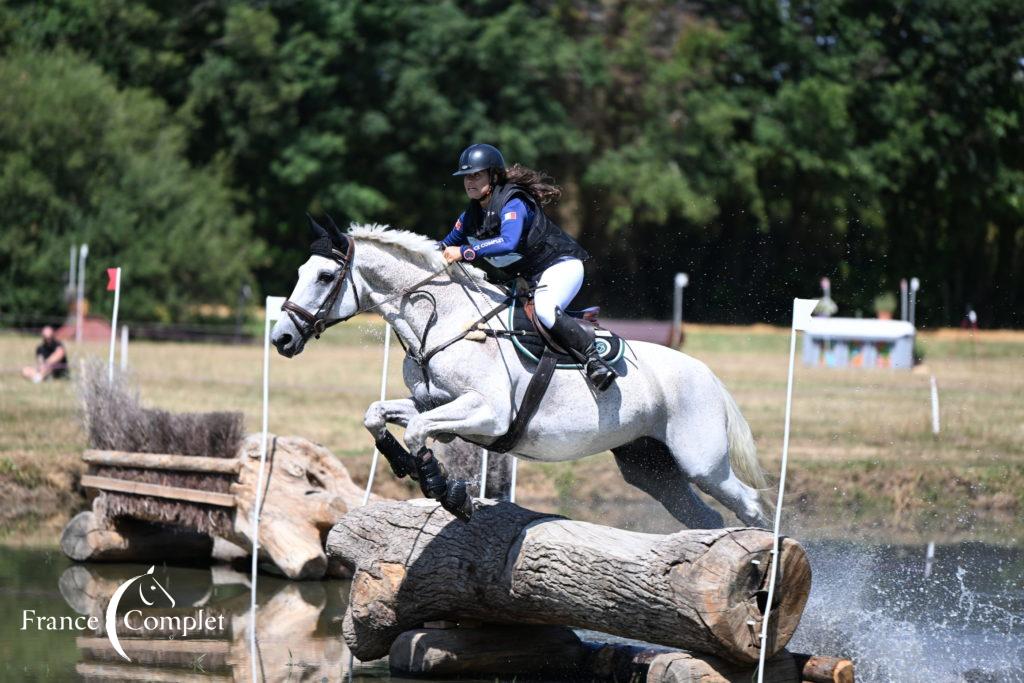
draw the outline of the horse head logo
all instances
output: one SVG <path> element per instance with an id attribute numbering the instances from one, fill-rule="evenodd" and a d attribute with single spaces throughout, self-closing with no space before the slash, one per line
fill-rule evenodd
<path id="1" fill-rule="evenodd" d="M 129 579 L 120 585 L 114 593 L 107 607 L 105 617 L 105 623 L 107 635 L 115 651 L 127 661 L 131 661 L 122 648 L 116 631 L 117 609 L 122 597 L 131 586 L 138 582 L 139 599 L 145 606 L 151 607 L 162 594 L 169 602 L 171 607 L 175 607 L 175 601 L 164 587 L 157 580 L 154 575 L 155 565 L 149 568 L 145 573 Z"/>

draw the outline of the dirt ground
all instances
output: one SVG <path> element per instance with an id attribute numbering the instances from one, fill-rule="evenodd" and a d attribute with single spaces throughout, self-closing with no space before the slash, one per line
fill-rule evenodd
<path id="1" fill-rule="evenodd" d="M 996 331 L 971 335 L 957 329 L 920 333 L 917 344 L 926 358 L 915 371 L 841 370 L 797 366 L 785 511 L 787 524 L 806 534 L 833 536 L 979 538 L 1013 545 L 1024 541 L 1024 332 Z M 0 332 L 0 500 L 0 537 L 9 543 L 52 544 L 68 515 L 85 503 L 75 482 L 83 469 L 77 457 L 85 446 L 73 382 L 30 384 L 19 376 L 20 361 L 30 361 L 33 338 Z M 296 359 L 271 358 L 271 431 L 301 435 L 328 446 L 362 483 L 368 475 L 372 443 L 362 426 L 362 412 L 379 395 L 383 323 L 368 319 L 335 328 Z M 250 431 L 260 429 L 261 347 L 133 342 L 130 347 L 131 373 L 145 403 L 174 411 L 240 410 Z M 782 444 L 789 330 L 768 327 L 690 326 L 683 350 L 707 363 L 729 387 L 752 427 L 764 469 L 778 473 Z M 530 506 L 631 527 L 671 530 L 674 522 L 643 494 L 623 482 L 609 453 L 569 463 L 522 463 L 519 472 L 519 499 Z M 414 489 L 381 470 L 374 491 L 391 496 L 413 496 Z M 941 433 L 931 434 L 930 377 L 936 376 L 941 408 Z M 388 397 L 403 396 L 397 344 L 389 365 Z M 105 344 L 70 348 L 73 364 L 88 356 L 106 360 Z"/>

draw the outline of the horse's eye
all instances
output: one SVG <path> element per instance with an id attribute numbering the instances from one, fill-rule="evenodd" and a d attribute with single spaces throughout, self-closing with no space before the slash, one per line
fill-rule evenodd
<path id="1" fill-rule="evenodd" d="M 335 275 L 334 273 L 327 271 L 321 271 L 318 276 L 319 282 L 324 283 L 329 283 L 334 280 Z"/>

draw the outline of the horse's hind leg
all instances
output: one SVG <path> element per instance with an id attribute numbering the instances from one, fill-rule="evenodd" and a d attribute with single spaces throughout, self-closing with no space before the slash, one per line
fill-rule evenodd
<path id="1" fill-rule="evenodd" d="M 644 438 L 611 450 L 626 481 L 647 493 L 660 502 L 673 517 L 691 529 L 706 528 L 720 528 L 725 525 L 721 515 L 706 504 L 692 489 L 686 477 L 681 471 L 670 450 L 662 443 L 654 439 Z"/>
<path id="2" fill-rule="evenodd" d="M 703 491 L 723 504 L 746 525 L 767 528 L 768 520 L 763 511 L 757 490 L 742 482 L 733 472 L 729 462 L 727 436 L 723 428 L 720 434 L 703 424 L 702 429 L 696 426 L 692 429 L 677 429 L 675 435 L 669 438 L 669 446 L 675 459 L 687 477 Z"/>

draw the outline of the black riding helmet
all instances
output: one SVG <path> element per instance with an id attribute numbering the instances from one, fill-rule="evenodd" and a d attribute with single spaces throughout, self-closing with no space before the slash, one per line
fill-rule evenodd
<path id="1" fill-rule="evenodd" d="M 456 176 L 464 176 L 484 170 L 501 171 L 505 170 L 505 162 L 501 153 L 496 147 L 486 144 L 473 144 L 466 148 L 460 155 L 458 169 L 451 175 Z"/>

